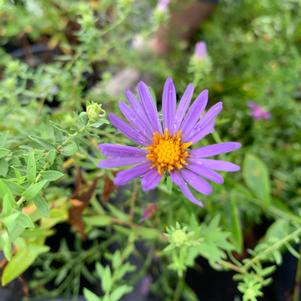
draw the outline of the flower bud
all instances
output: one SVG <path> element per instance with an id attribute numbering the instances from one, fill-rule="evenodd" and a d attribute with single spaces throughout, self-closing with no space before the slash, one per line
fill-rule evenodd
<path id="1" fill-rule="evenodd" d="M 91 122 L 95 122 L 100 118 L 105 116 L 105 112 L 102 108 L 102 105 L 97 103 L 91 102 L 93 103 L 88 104 L 86 110 L 88 117 L 89 121 Z"/>
<path id="2" fill-rule="evenodd" d="M 206 43 L 202 41 L 198 42 L 195 46 L 195 50 L 194 54 L 197 59 L 203 59 L 207 57 L 208 55 Z"/>

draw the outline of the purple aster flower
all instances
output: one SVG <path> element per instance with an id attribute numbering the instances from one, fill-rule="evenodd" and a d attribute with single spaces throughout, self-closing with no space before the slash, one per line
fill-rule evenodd
<path id="1" fill-rule="evenodd" d="M 233 163 L 207 158 L 209 157 L 233 151 L 241 147 L 240 143 L 232 142 L 220 143 L 194 149 L 190 147 L 214 131 L 215 119 L 222 109 L 222 102 L 217 103 L 204 113 L 208 100 L 208 91 L 205 90 L 199 94 L 191 106 L 190 104 L 194 89 L 192 84 L 188 85 L 177 107 L 175 87 L 171 78 L 168 78 L 165 83 L 163 92 L 162 109 L 163 119 L 161 123 L 155 102 L 149 89 L 143 82 L 138 83 L 138 100 L 131 91 L 125 91 L 129 104 L 120 101 L 120 109 L 128 123 L 110 112 L 109 117 L 111 122 L 121 133 L 142 147 L 137 147 L 114 144 L 100 144 L 99 148 L 107 159 L 101 161 L 97 167 L 104 168 L 109 168 L 133 165 L 133 167 L 119 172 L 114 181 L 115 185 L 123 185 L 136 178 L 141 178 L 142 189 L 146 191 L 155 188 L 160 182 L 164 174 L 169 174 L 173 183 L 180 189 L 187 199 L 196 204 L 202 206 L 201 202 L 194 197 L 189 186 L 201 193 L 206 195 L 210 194 L 212 189 L 207 180 L 220 184 L 224 183 L 223 178 L 216 171 L 236 172 L 241 168 Z"/>
<path id="2" fill-rule="evenodd" d="M 170 0 L 159 0 L 157 4 L 157 9 L 162 12 L 166 12 L 170 3 Z"/>
<path id="3" fill-rule="evenodd" d="M 149 293 L 150 287 L 152 283 L 152 278 L 148 275 L 146 276 L 142 279 L 139 289 L 140 291 L 143 295 L 147 295 Z"/>
<path id="4" fill-rule="evenodd" d="M 260 106 L 254 102 L 250 102 L 249 101 L 248 106 L 250 110 L 251 116 L 256 120 L 270 120 L 271 118 L 271 113 L 267 111 L 261 106 Z"/>
<path id="5" fill-rule="evenodd" d="M 195 56 L 199 59 L 203 59 L 208 56 L 206 43 L 202 41 L 198 42 L 195 46 L 195 53 L 194 51 Z"/>

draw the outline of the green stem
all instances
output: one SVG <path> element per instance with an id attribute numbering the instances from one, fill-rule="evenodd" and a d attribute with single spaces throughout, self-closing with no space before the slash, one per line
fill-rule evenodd
<path id="1" fill-rule="evenodd" d="M 183 281 L 184 277 L 178 277 L 178 279 L 176 289 L 174 295 L 173 301 L 179 301 L 181 297 L 183 289 L 184 279 Z"/>
<path id="2" fill-rule="evenodd" d="M 72 139 L 78 135 L 85 130 L 88 126 L 88 124 L 87 124 L 74 133 L 69 136 L 65 141 L 56 148 L 56 151 L 59 153 L 64 146 L 69 143 L 71 139 Z M 38 174 L 35 179 L 34 183 L 36 183 L 41 179 L 42 175 L 42 174 L 49 166 L 49 162 L 46 162 L 43 166 Z M 22 196 L 17 202 L 17 206 L 20 206 L 26 201 L 24 197 Z M 45 153 L 45 157 L 47 157 L 49 154 L 51 150 L 50 150 Z"/>
<path id="3" fill-rule="evenodd" d="M 253 266 L 259 261 L 263 258 L 267 256 L 269 253 L 273 253 L 274 250 L 278 250 L 281 246 L 285 244 L 291 240 L 295 237 L 299 236 L 301 233 L 301 227 L 296 230 L 282 239 L 273 244 L 269 247 L 260 253 L 252 259 L 246 263 L 243 267 L 243 269 L 246 273 L 247 272 L 249 268 Z"/>
<path id="4" fill-rule="evenodd" d="M 230 262 L 222 260 L 220 264 L 225 268 L 228 269 L 232 270 L 239 273 L 241 273 L 244 271 L 241 269 L 242 268 Z"/>

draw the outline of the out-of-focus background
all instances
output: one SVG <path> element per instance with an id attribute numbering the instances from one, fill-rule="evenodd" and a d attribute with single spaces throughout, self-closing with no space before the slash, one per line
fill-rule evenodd
<path id="1" fill-rule="evenodd" d="M 300 301 L 301 265 L 298 261 L 300 229 L 301 177 L 301 0 L 226 0 L 222 1 L 136 0 L 0 0 L 0 247 L 1 301 L 37 300 L 138 301 L 257 301 Z M 218 101 L 223 100 L 223 111 L 217 121 L 215 133 L 202 141 L 201 145 L 226 141 L 239 141 L 243 146 L 238 152 L 221 157 L 242 166 L 239 173 L 225 175 L 224 185 L 215 185 L 211 196 L 197 195 L 206 206 L 200 209 L 191 204 L 166 180 L 153 192 L 143 193 L 138 182 L 117 189 L 112 181 L 116 172 L 96 168 L 101 156 L 98 143 L 129 143 L 106 120 L 107 111 L 118 114 L 118 103 L 126 88 L 135 91 L 136 82 L 142 80 L 150 86 L 160 109 L 163 83 L 169 75 L 174 79 L 179 99 L 189 82 L 195 85 L 195 96 L 205 88 L 209 89 L 210 106 Z"/>

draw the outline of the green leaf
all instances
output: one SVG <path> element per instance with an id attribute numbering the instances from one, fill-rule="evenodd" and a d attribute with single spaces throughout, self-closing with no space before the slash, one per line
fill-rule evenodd
<path id="1" fill-rule="evenodd" d="M 10 215 L 3 218 L 2 221 L 6 228 L 8 232 L 10 240 L 13 242 L 23 233 L 26 228 L 33 228 L 34 226 L 33 222 L 31 221 L 30 217 L 29 217 L 21 212 L 18 211 Z"/>
<path id="2" fill-rule="evenodd" d="M 120 220 L 124 222 L 128 222 L 129 220 L 129 216 L 123 212 L 112 205 L 110 204 L 108 204 L 108 207 L 112 214 L 114 216 Z"/>
<path id="3" fill-rule="evenodd" d="M 106 124 L 110 124 L 108 120 L 106 119 L 100 119 L 100 120 L 94 123 L 91 123 L 90 126 L 96 128 L 100 127 L 102 125 Z"/>
<path id="4" fill-rule="evenodd" d="M 2 196 L 3 201 L 2 202 L 2 210 L 1 215 L 4 216 L 8 215 L 11 211 L 11 210 L 15 205 L 15 200 L 11 191 L 5 183 L 5 182 L 0 179 L 0 199 Z"/>
<path id="5" fill-rule="evenodd" d="M 12 178 L 10 179 L 4 179 L 4 181 L 7 186 L 13 194 L 19 196 L 23 194 L 21 193 L 23 193 L 25 189 L 24 190 L 23 186 L 18 183 L 16 183 L 16 181 L 18 182 L 18 179 Z"/>
<path id="6" fill-rule="evenodd" d="M 98 215 L 100 216 L 89 216 L 83 217 L 83 219 L 86 225 L 91 226 L 98 227 L 96 226 L 101 227 L 106 226 L 111 224 L 111 217 L 102 215 Z"/>
<path id="7" fill-rule="evenodd" d="M 47 181 L 45 180 L 43 180 L 37 183 L 33 184 L 32 184 L 26 189 L 22 195 L 27 200 L 32 200 L 35 196 L 39 195 L 38 194 L 43 188 L 46 185 Z"/>
<path id="8" fill-rule="evenodd" d="M 159 230 L 151 228 L 143 227 L 137 227 L 135 230 L 137 234 L 143 238 L 152 240 L 155 239 L 155 240 L 159 238 L 161 234 Z"/>
<path id="9" fill-rule="evenodd" d="M 14 199 L 12 198 L 7 194 L 3 197 L 2 209 L 1 216 L 6 216 L 10 214 L 14 206 Z"/>
<path id="10" fill-rule="evenodd" d="M 238 207 L 237 208 L 238 200 L 239 196 L 238 195 L 233 189 L 231 193 L 230 206 L 230 212 L 229 216 L 230 222 L 230 229 L 232 233 L 233 238 L 233 242 L 237 252 L 240 253 L 242 252 L 243 244 L 243 242 L 241 224 Z"/>
<path id="11" fill-rule="evenodd" d="M 64 176 L 64 173 L 54 170 L 48 170 L 43 172 L 42 173 L 42 177 L 46 180 L 51 181 L 55 181 Z"/>
<path id="12" fill-rule="evenodd" d="M 6 177 L 8 172 L 9 166 L 8 161 L 6 159 L 2 158 L 1 160 L 0 158 L 0 176 Z"/>
<path id="13" fill-rule="evenodd" d="M 56 157 L 56 150 L 52 149 L 53 150 L 50 150 L 46 158 L 48 162 L 50 165 L 51 166 L 53 164 Z"/>
<path id="14" fill-rule="evenodd" d="M 212 219 L 208 225 L 204 224 L 201 225 L 200 237 L 203 239 L 203 242 L 195 247 L 195 249 L 198 249 L 199 253 L 203 256 L 208 259 L 210 264 L 214 267 L 217 264 L 224 258 L 227 256 L 225 251 L 229 251 L 233 250 L 233 245 L 229 241 L 229 233 L 223 231 L 219 226 L 219 222 L 220 218 L 218 214 Z"/>
<path id="15" fill-rule="evenodd" d="M 67 267 L 63 267 L 57 275 L 55 279 L 54 284 L 57 286 L 62 283 L 65 278 L 66 278 L 68 271 L 69 271 Z"/>
<path id="16" fill-rule="evenodd" d="M 3 148 L 1 146 L 0 151 L 0 158 L 3 158 L 7 156 L 11 151 L 9 149 Z"/>
<path id="17" fill-rule="evenodd" d="M 53 145 L 49 143 L 44 139 L 39 138 L 41 137 L 33 136 L 28 136 L 28 138 L 35 142 L 39 145 L 44 149 L 48 149 L 53 148 Z"/>
<path id="18" fill-rule="evenodd" d="M 118 269 L 122 263 L 122 261 L 121 254 L 119 250 L 117 250 L 113 255 L 111 260 L 112 262 L 112 266 L 114 270 Z"/>
<path id="19" fill-rule="evenodd" d="M 96 270 L 98 275 L 101 279 L 102 283 L 102 287 L 105 293 L 110 292 L 110 291 L 112 287 L 113 282 L 112 281 L 112 276 L 111 271 L 109 266 L 104 267 L 98 263 L 96 265 Z"/>
<path id="20" fill-rule="evenodd" d="M 36 162 L 33 150 L 28 156 L 27 163 L 27 177 L 28 181 L 32 183 L 35 182 L 36 174 Z"/>
<path id="21" fill-rule="evenodd" d="M 87 300 L 88 301 L 100 301 L 100 298 L 92 292 L 85 288 L 84 289 L 84 295 Z"/>
<path id="22" fill-rule="evenodd" d="M 268 206 L 270 203 L 270 181 L 267 167 L 260 159 L 255 156 L 251 154 L 247 154 L 244 161 L 243 168 L 243 176 L 246 183 L 248 187 L 253 193 L 256 197 L 263 201 L 265 206 Z"/>
<path id="23" fill-rule="evenodd" d="M 132 287 L 131 287 L 127 285 L 123 285 L 119 287 L 118 287 L 112 291 L 110 300 L 113 301 L 117 301 L 123 296 L 128 293 L 132 291 Z"/>
<path id="24" fill-rule="evenodd" d="M 6 231 L 2 231 L 0 238 L 2 247 L 3 248 L 3 252 L 6 259 L 10 261 L 12 257 L 12 253 L 11 242 L 9 238 L 8 232 Z"/>
<path id="25" fill-rule="evenodd" d="M 120 280 L 121 279 L 122 279 L 125 274 L 132 272 L 135 270 L 135 266 L 132 265 L 128 263 L 123 263 L 125 264 L 122 264 L 119 268 L 114 271 L 114 279 Z"/>
<path id="26" fill-rule="evenodd" d="M 40 213 L 44 216 L 48 216 L 49 214 L 49 207 L 47 202 L 41 197 L 40 196 L 36 196 L 33 200 L 33 201 Z"/>
<path id="27" fill-rule="evenodd" d="M 50 248 L 46 246 L 30 245 L 23 249 L 20 249 L 7 265 L 4 270 L 2 274 L 1 283 L 2 281 L 2 286 L 4 286 L 13 280 L 24 272 L 35 260 L 40 254 L 48 251 Z"/>
<path id="28" fill-rule="evenodd" d="M 22 212 L 18 219 L 18 222 L 25 228 L 33 228 L 35 227 L 33 222 L 29 216 L 23 213 Z"/>
<path id="29" fill-rule="evenodd" d="M 77 145 L 74 141 L 70 143 L 63 147 L 62 152 L 63 155 L 67 156 L 71 156 L 77 152 L 78 151 L 78 147 Z"/>

